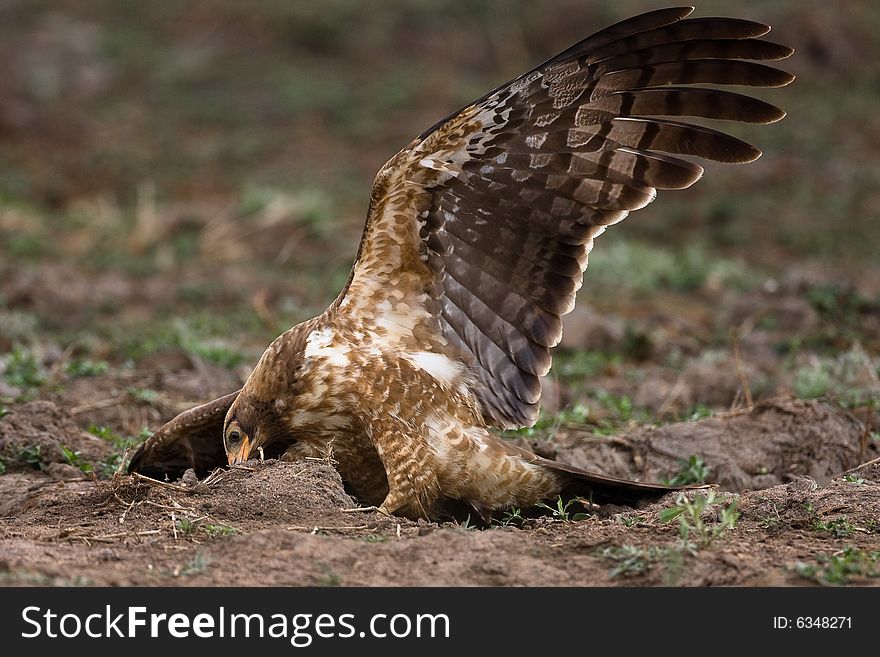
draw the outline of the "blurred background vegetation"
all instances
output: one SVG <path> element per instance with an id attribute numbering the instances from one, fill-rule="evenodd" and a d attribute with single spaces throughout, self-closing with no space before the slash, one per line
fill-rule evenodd
<path id="1" fill-rule="evenodd" d="M 401 0 L 390 2 L 258 0 L 3 0 L 0 4 L 0 346 L 8 398 L 21 389 L 8 375 L 27 371 L 30 357 L 36 377 L 54 360 L 46 340 L 87 375 L 90 362 L 128 366 L 169 344 L 230 370 L 253 359 L 277 332 L 322 310 L 344 284 L 359 238 L 373 174 L 398 149 L 436 120 L 600 28 L 634 14 L 669 4 L 645 0 Z M 793 86 L 756 92 L 789 112 L 781 124 L 729 128 L 766 151 L 759 161 L 743 168 L 710 164 L 704 179 L 688 192 L 667 193 L 600 239 L 580 298 L 605 313 L 638 318 L 678 294 L 665 311 L 700 318 L 686 299 L 695 295 L 711 306 L 723 290 L 769 289 L 787 277 L 807 280 L 811 306 L 838 331 L 821 345 L 843 351 L 859 341 L 876 355 L 877 336 L 846 333 L 851 316 L 876 312 L 880 301 L 880 6 L 874 0 L 725 2 L 702 0 L 695 15 L 732 15 L 773 24 L 769 39 L 796 47 L 797 54 L 780 65 L 799 76 Z M 621 347 L 624 360 L 644 358 L 646 336 L 628 325 Z M 570 360 L 581 377 L 608 365 L 602 362 Z M 722 344 L 730 337 L 724 332 L 698 339 Z"/>

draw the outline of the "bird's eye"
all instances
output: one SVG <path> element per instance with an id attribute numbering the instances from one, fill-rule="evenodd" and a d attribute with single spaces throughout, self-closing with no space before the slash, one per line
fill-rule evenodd
<path id="1" fill-rule="evenodd" d="M 231 430 L 227 436 L 228 441 L 232 444 L 238 444 L 241 440 L 241 433 L 236 430 Z"/>

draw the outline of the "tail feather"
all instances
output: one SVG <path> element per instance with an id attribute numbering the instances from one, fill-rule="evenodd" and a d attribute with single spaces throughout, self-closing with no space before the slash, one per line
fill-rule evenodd
<path id="1" fill-rule="evenodd" d="M 644 483 L 587 472 L 567 465 L 550 461 L 547 467 L 561 474 L 564 482 L 561 493 L 564 497 L 571 496 L 584 497 L 597 504 L 618 504 L 636 507 L 656 501 L 668 493 L 686 488 L 705 488 L 710 485 L 703 485 L 687 487 L 669 486 L 657 483 Z"/>
<path id="2" fill-rule="evenodd" d="M 668 493 L 675 491 L 710 488 L 712 484 L 701 484 L 685 486 L 669 486 L 658 483 L 644 483 L 591 472 L 565 463 L 541 457 L 528 450 L 505 441 L 502 443 L 507 452 L 553 472 L 561 479 L 561 487 L 559 493 L 564 497 L 583 497 L 597 504 L 618 504 L 636 507 L 656 501 Z"/>

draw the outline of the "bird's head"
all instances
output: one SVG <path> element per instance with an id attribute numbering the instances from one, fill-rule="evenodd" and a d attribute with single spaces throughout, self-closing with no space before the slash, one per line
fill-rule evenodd
<path id="1" fill-rule="evenodd" d="M 266 350 L 227 413 L 223 433 L 223 442 L 229 465 L 238 464 L 258 454 L 267 458 L 279 458 L 283 455 L 293 458 L 311 455 L 319 441 L 316 437 L 313 425 L 324 417 L 322 388 L 315 389 L 313 383 L 314 376 L 309 372 L 309 362 L 304 351 L 304 338 L 310 329 L 308 324 L 296 326 L 277 338 Z"/>
<path id="2" fill-rule="evenodd" d="M 266 458 L 283 458 L 290 460 L 310 456 L 321 458 L 328 450 L 328 443 L 339 430 L 350 428 L 350 414 L 343 409 L 343 402 L 330 392 L 347 376 L 346 369 L 332 359 L 341 357 L 328 342 L 328 331 L 314 329 L 314 322 L 304 322 L 281 334 L 265 351 L 226 415 L 223 431 L 223 443 L 230 466 L 244 461 L 260 452 Z"/>
<path id="3" fill-rule="evenodd" d="M 227 423 L 224 432 L 224 447 L 230 465 L 241 463 L 248 460 L 252 447 L 250 435 L 253 432 L 249 432 L 236 420 Z"/>
<path id="4" fill-rule="evenodd" d="M 276 458 L 297 441 L 287 428 L 278 404 L 272 402 L 256 400 L 244 390 L 230 408 L 226 417 L 223 433 L 223 444 L 230 465 L 244 462 L 254 455 L 260 453 L 269 458 Z"/>

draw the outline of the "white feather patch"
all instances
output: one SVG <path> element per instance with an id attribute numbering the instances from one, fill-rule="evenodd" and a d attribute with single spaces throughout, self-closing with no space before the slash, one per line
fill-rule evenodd
<path id="1" fill-rule="evenodd" d="M 436 415 L 430 414 L 426 421 L 428 443 L 433 449 L 441 462 L 446 462 L 449 457 L 450 440 L 448 434 L 452 431 L 453 427 L 449 421 L 440 419 Z"/>
<path id="2" fill-rule="evenodd" d="M 325 358 L 331 364 L 341 367 L 347 367 L 349 364 L 348 354 L 350 349 L 348 345 L 342 344 L 333 345 L 334 332 L 329 328 L 324 328 L 311 332 L 306 341 L 306 348 L 304 352 L 305 357 L 309 358 L 316 357 Z"/>
<path id="3" fill-rule="evenodd" d="M 404 356 L 418 368 L 426 372 L 443 386 L 452 386 L 463 373 L 463 368 L 461 364 L 456 362 L 442 354 L 422 351 L 422 352 L 409 353 Z"/>

